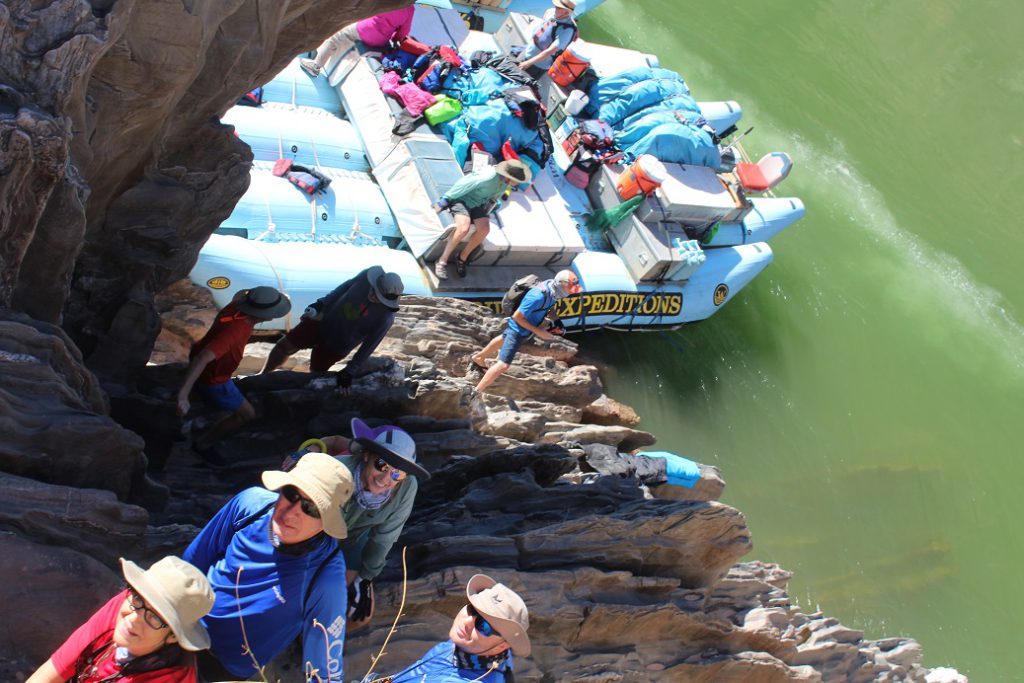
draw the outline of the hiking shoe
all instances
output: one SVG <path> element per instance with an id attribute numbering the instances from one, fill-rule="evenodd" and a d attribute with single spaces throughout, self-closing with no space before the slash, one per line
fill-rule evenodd
<path id="1" fill-rule="evenodd" d="M 447 264 L 439 261 L 436 261 L 434 270 L 436 275 L 440 280 L 448 280 Z"/>
<path id="2" fill-rule="evenodd" d="M 300 66 L 306 73 L 315 78 L 319 75 L 321 68 L 319 64 L 315 60 L 307 58 L 302 58 L 300 61 Z"/>
<path id="3" fill-rule="evenodd" d="M 465 277 L 467 264 L 466 262 L 460 258 L 456 258 L 455 269 L 458 277 Z"/>
<path id="4" fill-rule="evenodd" d="M 471 377 L 479 377 L 486 373 L 486 368 L 479 365 L 471 359 L 468 365 L 466 376 Z"/>

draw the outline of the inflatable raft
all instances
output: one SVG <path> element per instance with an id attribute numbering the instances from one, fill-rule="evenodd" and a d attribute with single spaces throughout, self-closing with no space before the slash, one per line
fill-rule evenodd
<path id="1" fill-rule="evenodd" d="M 602 232 L 587 228 L 587 217 L 622 205 L 619 187 L 628 164 L 604 164 L 591 175 L 586 189 L 570 182 L 577 153 L 567 142 L 580 123 L 563 106 L 572 91 L 542 77 L 540 95 L 547 109 L 553 153 L 528 187 L 515 191 L 491 217 L 492 231 L 472 257 L 466 277 L 439 281 L 432 270 L 452 221 L 430 207 L 472 164 L 494 162 L 481 154 L 470 157 L 450 131 L 463 125 L 473 136 L 476 106 L 465 105 L 463 116 L 439 131 L 422 124 L 402 138 L 391 133 L 400 105 L 383 94 L 379 85 L 380 55 L 356 46 L 332 60 L 315 79 L 302 70 L 297 59 L 263 88 L 260 106 L 235 106 L 223 118 L 254 151 L 250 188 L 201 252 L 190 278 L 211 289 L 218 304 L 224 306 L 238 289 L 269 284 L 288 293 L 297 312 L 367 266 L 376 264 L 401 275 L 408 295 L 463 297 L 500 310 L 501 297 L 512 282 L 530 272 L 546 278 L 564 267 L 576 271 L 586 292 L 559 302 L 558 313 L 569 329 L 666 329 L 705 319 L 725 305 L 774 259 L 768 241 L 805 214 L 801 200 L 747 192 L 740 170 L 764 180 L 756 166 L 728 167 L 723 150 L 742 156 L 741 147 L 727 143 L 743 113 L 737 102 L 696 102 L 679 75 L 659 67 L 656 56 L 578 41 L 574 45 L 601 78 L 589 94 L 611 118 L 622 120 L 616 135 L 632 149 L 658 149 L 667 157 L 682 153 L 682 161 L 663 162 L 664 176 L 633 214 Z M 514 0 L 506 7 L 417 7 L 412 32 L 422 42 L 455 44 L 463 56 L 480 49 L 501 55 L 526 42 L 540 13 L 550 4 Z M 309 195 L 273 171 L 280 158 L 314 170 L 331 181 L 326 191 Z M 686 145 L 676 146 L 671 126 L 686 126 Z M 286 330 L 298 321 L 294 315 L 263 326 Z"/>

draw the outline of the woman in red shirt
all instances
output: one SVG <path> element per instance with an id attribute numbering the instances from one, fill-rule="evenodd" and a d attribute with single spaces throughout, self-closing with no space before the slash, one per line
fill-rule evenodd
<path id="1" fill-rule="evenodd" d="M 196 683 L 195 652 L 209 647 L 209 636 L 199 620 L 213 607 L 214 597 L 206 577 L 192 565 L 176 557 L 168 556 L 155 563 L 147 572 L 132 562 L 121 558 L 122 570 L 129 587 L 114 597 L 73 633 L 68 639 L 25 683 L 104 683 L 115 681 L 130 683 Z"/>

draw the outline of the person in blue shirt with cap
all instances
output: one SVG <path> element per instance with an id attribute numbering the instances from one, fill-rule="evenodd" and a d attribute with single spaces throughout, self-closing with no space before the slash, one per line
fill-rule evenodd
<path id="1" fill-rule="evenodd" d="M 338 386 L 344 390 L 351 386 L 353 374 L 372 354 L 393 324 L 405 286 L 397 273 L 386 272 L 379 266 L 373 266 L 360 272 L 305 309 L 299 324 L 278 341 L 269 353 L 261 374 L 272 372 L 299 349 L 311 348 L 310 371 L 323 372 L 345 357 L 358 346 L 358 350 L 347 364 L 336 376 Z"/>
<path id="2" fill-rule="evenodd" d="M 471 359 L 473 365 L 483 370 L 486 359 L 497 351 L 498 359 L 486 370 L 476 386 L 477 392 L 483 392 L 501 375 L 509 368 L 522 343 L 534 335 L 544 341 L 551 341 L 555 338 L 551 331 L 540 327 L 550 311 L 554 308 L 560 298 L 581 293 L 583 291 L 578 277 L 573 270 L 562 270 L 557 273 L 554 278 L 540 282 L 526 293 L 518 307 L 508 321 L 507 327 L 503 334 L 493 339 Z"/>
<path id="3" fill-rule="evenodd" d="M 477 574 L 470 579 L 466 588 L 467 604 L 456 614 L 449 632 L 449 639 L 431 648 L 423 657 L 406 669 L 377 681 L 392 683 L 458 683 L 472 681 L 487 683 L 513 683 L 513 657 L 528 657 L 532 649 L 528 635 L 529 623 L 528 609 L 520 596 L 503 584 L 484 574 Z"/>

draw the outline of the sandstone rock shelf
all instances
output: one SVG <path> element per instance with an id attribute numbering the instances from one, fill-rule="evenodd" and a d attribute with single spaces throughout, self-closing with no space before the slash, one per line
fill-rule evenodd
<path id="1" fill-rule="evenodd" d="M 575 364 L 575 343 L 527 347 L 520 361 L 483 397 L 471 389 L 475 378 L 464 376 L 470 354 L 496 332 L 501 321 L 473 303 L 409 298 L 379 355 L 356 378 L 351 393 L 339 394 L 331 378 L 305 373 L 301 354 L 293 358 L 293 368 L 240 380 L 241 386 L 261 415 L 251 426 L 223 444 L 233 464 L 213 472 L 191 450 L 173 411 L 188 340 L 201 333 L 207 301 L 181 284 L 170 293 L 179 306 L 160 305 L 170 318 L 165 328 L 185 336 L 158 346 L 161 361 L 142 372 L 136 391 L 113 399 L 109 417 L 101 394 L 88 393 L 91 375 L 57 329 L 13 318 L 2 323 L 27 335 L 50 334 L 48 344 L 36 344 L 34 355 L 13 340 L 18 335 L 0 336 L 0 351 L 7 359 L 0 389 L 45 379 L 79 410 L 73 418 L 52 416 L 65 404 L 37 398 L 43 408 L 38 419 L 73 427 L 76 458 L 89 458 L 90 470 L 106 468 L 108 456 L 95 439 L 124 432 L 132 445 L 131 462 L 144 463 L 143 449 L 160 446 L 162 470 L 153 475 L 171 490 L 162 509 L 150 512 L 118 500 L 130 497 L 154 507 L 154 486 L 139 476 L 100 484 L 82 468 L 57 475 L 26 463 L 48 462 L 72 452 L 50 444 L 53 456 L 40 457 L 40 429 L 21 434 L 5 455 L 6 470 L 28 475 L 7 477 L 4 488 L 12 493 L 0 511 L 7 532 L 0 536 L 7 573 L 31 570 L 36 612 L 45 614 L 49 628 L 0 630 L 0 674 L 7 681 L 42 661 L 59 642 L 65 624 L 78 623 L 117 583 L 116 556 L 123 554 L 142 562 L 181 551 L 197 530 L 235 492 L 258 481 L 258 472 L 276 466 L 306 436 L 346 432 L 349 420 L 357 414 L 371 422 L 395 421 L 414 435 L 424 464 L 435 474 L 424 484 L 399 544 L 405 547 L 405 572 L 395 551 L 379 580 L 376 627 L 350 636 L 346 646 L 347 679 L 363 675 L 408 591 L 398 628 L 377 671 L 396 671 L 446 635 L 451 616 L 462 604 L 465 579 L 477 571 L 486 571 L 526 595 L 532 618 L 533 657 L 520 663 L 516 678 L 522 681 L 955 681 L 958 674 L 923 667 L 916 641 L 902 637 L 872 641 L 820 613 L 805 614 L 785 593 L 790 574 L 777 566 L 742 559 L 751 553 L 752 541 L 741 512 L 718 500 L 726 484 L 717 467 L 703 466 L 701 479 L 692 490 L 665 484 L 647 487 L 633 477 L 601 474 L 590 464 L 655 441 L 654 436 L 637 429 L 637 416 L 602 393 L 597 367 Z M 300 681 L 298 664 L 286 656 L 274 665 L 273 675 L 283 682 Z M 249 373 L 258 367 L 268 344 L 250 344 Z M 67 572 L 82 572 L 96 578 L 69 591 Z M 5 581 L 6 598 L 17 600 L 19 582 Z M 0 414 L 35 407 L 6 403 Z M 201 429 L 206 417 L 199 414 L 185 429 Z M 55 349 L 42 361 L 38 348 Z"/>

